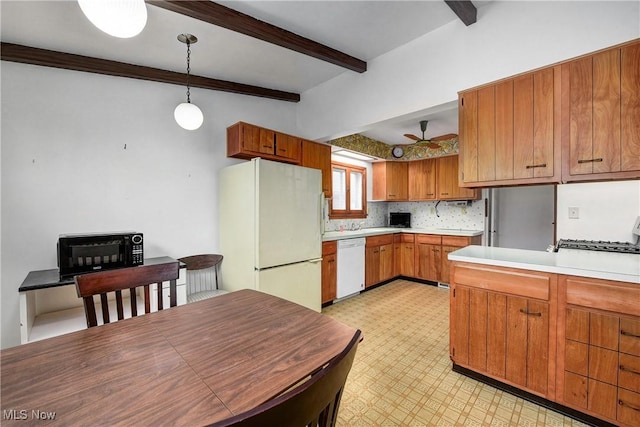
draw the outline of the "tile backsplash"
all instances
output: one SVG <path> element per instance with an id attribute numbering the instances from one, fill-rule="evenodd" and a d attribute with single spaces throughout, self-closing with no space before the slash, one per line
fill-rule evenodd
<path id="1" fill-rule="evenodd" d="M 484 200 L 472 201 L 470 206 L 459 206 L 443 201 L 436 206 L 437 202 L 367 202 L 368 218 L 361 220 L 325 220 L 325 230 L 330 231 L 339 230 L 341 225 L 344 229 L 350 229 L 356 227 L 362 228 L 383 227 L 388 225 L 388 212 L 411 212 L 411 228 L 443 228 L 450 229 L 483 230 L 484 226 Z"/>

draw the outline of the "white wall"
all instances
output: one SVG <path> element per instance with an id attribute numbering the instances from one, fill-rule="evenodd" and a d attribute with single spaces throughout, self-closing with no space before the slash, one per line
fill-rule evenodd
<path id="1" fill-rule="evenodd" d="M 633 225 L 640 214 L 640 180 L 594 183 L 577 183 L 558 185 L 557 190 L 557 237 L 560 238 L 636 242 L 636 238 L 632 232 Z M 568 219 L 568 207 L 579 207 L 579 219 Z"/>
<path id="2" fill-rule="evenodd" d="M 185 98 L 185 87 L 12 63 L 2 61 L 1 197 L 1 331 L 2 348 L 19 344 L 19 323 L 18 288 L 29 271 L 56 268 L 56 244 L 58 234 L 93 231 L 136 230 L 145 233 L 145 257 L 165 255 L 175 257 L 218 250 L 218 170 L 237 161 L 226 157 L 226 127 L 240 120 L 295 133 L 295 104 L 197 89 L 192 90 L 192 99 L 204 112 L 205 122 L 199 130 L 189 132 L 178 127 L 173 118 L 173 108 Z"/>
<path id="3" fill-rule="evenodd" d="M 368 71 L 362 74 L 347 72 L 302 94 L 302 99 L 298 112 L 298 125 L 305 136 L 314 139 L 330 139 L 361 131 L 378 122 L 419 111 L 432 109 L 457 99 L 458 91 L 564 60 L 636 38 L 640 37 L 640 1 L 493 1 L 478 10 L 478 22 L 468 27 L 457 20 L 435 31 L 368 62 Z"/>

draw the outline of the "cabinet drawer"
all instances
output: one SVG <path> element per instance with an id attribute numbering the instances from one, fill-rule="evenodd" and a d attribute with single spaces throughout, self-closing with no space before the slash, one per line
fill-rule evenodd
<path id="1" fill-rule="evenodd" d="M 397 243 L 414 243 L 415 239 L 415 238 L 414 234 L 406 233 L 402 233 L 398 234 L 394 234 L 394 242 Z"/>
<path id="2" fill-rule="evenodd" d="M 452 280 L 454 283 L 479 288 L 520 296 L 538 299 L 548 301 L 549 297 L 551 280 L 555 275 L 525 270 L 480 266 L 458 263 L 456 267 Z"/>
<path id="3" fill-rule="evenodd" d="M 565 377 L 564 398 L 565 402 L 585 409 L 587 408 L 587 385 L 588 379 L 583 376 L 574 374 L 570 372 L 565 372 Z"/>
<path id="4" fill-rule="evenodd" d="M 618 387 L 591 379 L 588 379 L 588 410 L 592 411 L 597 414 L 612 419 L 616 419 L 617 393 L 617 388 Z"/>
<path id="5" fill-rule="evenodd" d="M 385 245 L 394 243 L 393 242 L 393 234 L 386 234 L 384 235 L 370 236 L 366 237 L 366 246 L 368 247 Z"/>
<path id="6" fill-rule="evenodd" d="M 472 238 L 464 236 L 442 236 L 442 245 L 449 246 L 454 246 L 463 247 L 472 244 Z"/>
<path id="7" fill-rule="evenodd" d="M 575 277 L 566 277 L 566 287 L 567 303 L 630 315 L 640 316 L 640 304 L 630 304 L 629 301 L 640 301 L 640 286 L 618 282 L 595 279 L 590 279 Z"/>
<path id="8" fill-rule="evenodd" d="M 593 346 L 589 346 L 589 378 L 614 385 L 617 383 L 618 359 L 618 353 L 615 351 Z"/>
<path id="9" fill-rule="evenodd" d="M 631 426 L 640 426 L 640 394 L 619 388 L 618 391 L 618 421 Z"/>
<path id="10" fill-rule="evenodd" d="M 620 353 L 619 356 L 619 372 L 618 385 L 620 387 L 640 393 L 640 357 L 637 357 Z"/>
<path id="11" fill-rule="evenodd" d="M 620 321 L 620 352 L 640 356 L 640 319 L 631 319 L 622 317 Z"/>
<path id="12" fill-rule="evenodd" d="M 426 244 L 441 245 L 442 241 L 442 237 L 443 236 L 439 235 L 417 234 L 415 238 L 416 243 L 422 244 Z"/>
<path id="13" fill-rule="evenodd" d="M 589 347 L 587 344 L 576 342 L 577 341 L 566 340 L 565 351 L 565 370 L 585 376 L 588 376 L 588 361 Z"/>
<path id="14" fill-rule="evenodd" d="M 323 242 L 322 247 L 322 255 L 325 256 L 331 254 L 337 253 L 337 241 L 326 241 L 328 242 Z"/>

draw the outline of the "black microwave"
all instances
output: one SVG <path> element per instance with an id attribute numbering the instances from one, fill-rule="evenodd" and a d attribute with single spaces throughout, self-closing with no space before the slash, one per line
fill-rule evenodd
<path id="1" fill-rule="evenodd" d="M 61 278 L 68 278 L 80 274 L 111 269 L 142 265 L 144 261 L 143 250 L 143 234 L 135 232 L 119 232 L 115 233 L 75 234 L 60 235 L 57 244 L 58 265 Z"/>
<path id="2" fill-rule="evenodd" d="M 389 215 L 389 226 L 397 228 L 411 228 L 411 213 L 405 212 L 390 212 Z"/>

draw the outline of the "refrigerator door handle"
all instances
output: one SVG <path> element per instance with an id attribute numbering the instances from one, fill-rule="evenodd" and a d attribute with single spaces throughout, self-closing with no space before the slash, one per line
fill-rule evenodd
<path id="1" fill-rule="evenodd" d="M 319 214 L 320 228 L 320 232 L 321 236 L 324 235 L 325 231 L 325 219 L 324 221 L 325 213 L 325 199 L 324 192 L 321 192 L 319 196 Z"/>
<path id="2" fill-rule="evenodd" d="M 320 263 L 322 260 L 322 258 L 315 258 L 317 259 L 312 259 L 307 261 L 307 262 L 312 263 Z"/>

